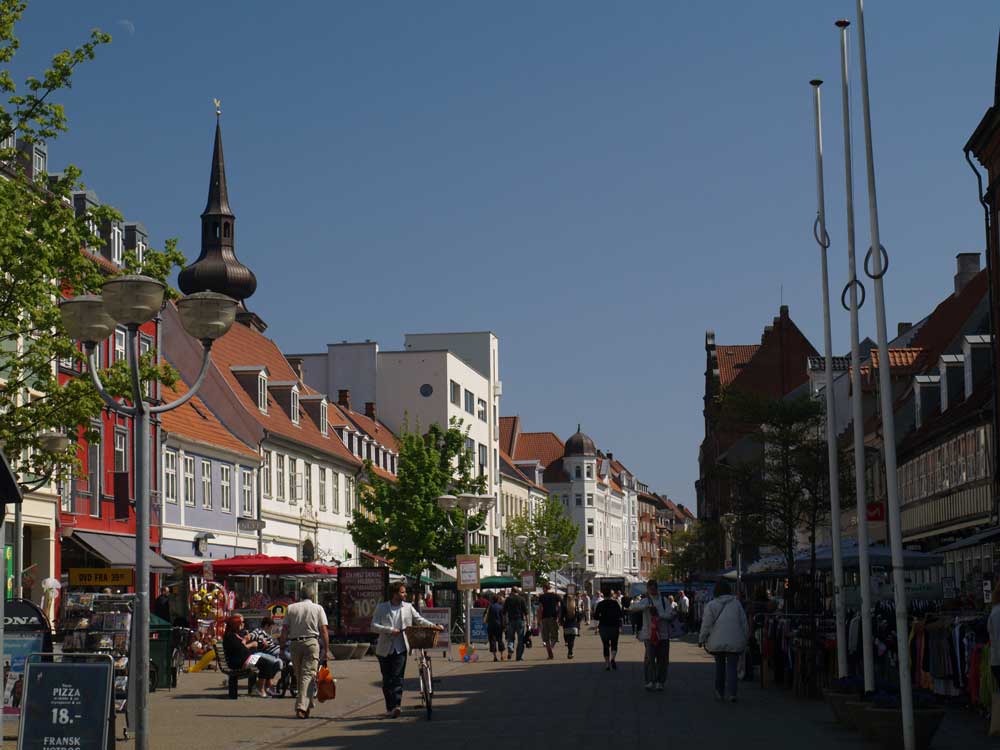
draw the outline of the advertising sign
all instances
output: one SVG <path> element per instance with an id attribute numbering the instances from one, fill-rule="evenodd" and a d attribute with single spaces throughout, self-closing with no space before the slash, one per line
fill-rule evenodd
<path id="1" fill-rule="evenodd" d="M 954 577 L 944 577 L 940 580 L 943 587 L 943 599 L 954 599 L 957 595 L 957 590 Z"/>
<path id="2" fill-rule="evenodd" d="M 130 587 L 134 585 L 134 570 L 129 568 L 69 568 L 69 582 L 71 586 Z"/>
<path id="3" fill-rule="evenodd" d="M 941 582 L 919 583 L 908 582 L 905 586 L 906 595 L 908 600 L 932 600 L 937 601 L 947 598 L 944 593 L 944 589 Z M 872 601 L 887 601 L 894 599 L 894 590 L 891 583 L 883 582 L 872 586 Z M 861 599 L 859 588 L 854 586 L 844 586 L 843 591 L 844 604 L 853 608 L 861 605 Z"/>
<path id="4" fill-rule="evenodd" d="M 3 662 L 2 685 L 3 713 L 7 715 L 20 714 L 23 703 L 24 676 L 25 665 L 30 654 L 51 651 L 51 636 L 47 621 L 41 611 L 31 602 L 24 600 L 10 600 L 5 603 L 4 612 L 5 629 L 3 645 Z"/>
<path id="5" fill-rule="evenodd" d="M 338 635 L 371 635 L 371 619 L 378 604 L 387 599 L 387 593 L 389 569 L 382 567 L 341 567 L 338 571 Z"/>
<path id="6" fill-rule="evenodd" d="M 457 578 L 456 585 L 458 590 L 471 590 L 478 589 L 480 584 L 479 571 L 480 558 L 476 555 L 458 555 L 456 558 Z"/>
<path id="7" fill-rule="evenodd" d="M 89 656 L 87 662 L 43 662 L 28 660 L 24 681 L 24 704 L 17 746 L 18 750 L 49 750 L 53 748 L 92 748 L 96 750 L 107 747 L 112 694 L 112 658 Z"/>
<path id="8" fill-rule="evenodd" d="M 982 587 L 984 599 L 984 603 L 989 604 L 992 598 L 992 584 L 990 579 L 984 578 L 982 582 Z"/>
<path id="9" fill-rule="evenodd" d="M 488 643 L 488 638 L 487 627 L 485 621 L 485 608 L 472 608 L 470 616 L 471 634 L 470 641 L 478 643 Z"/>
<path id="10" fill-rule="evenodd" d="M 434 624 L 442 627 L 443 629 L 438 637 L 438 646 L 444 649 L 448 649 L 451 645 L 450 635 L 451 631 L 451 612 L 450 608 L 444 607 L 425 607 L 419 612 L 422 616 Z"/>
<path id="11" fill-rule="evenodd" d="M 203 564 L 203 578 L 207 581 L 214 581 L 214 574 L 213 563 L 210 561 L 205 561 Z"/>
<path id="12" fill-rule="evenodd" d="M 534 591 L 537 585 L 535 573 L 532 571 L 526 571 L 521 574 L 522 588 L 525 591 L 530 593 Z"/>

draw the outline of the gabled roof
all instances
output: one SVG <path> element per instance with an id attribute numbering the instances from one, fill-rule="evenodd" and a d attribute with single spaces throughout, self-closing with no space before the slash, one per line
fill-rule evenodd
<path id="1" fill-rule="evenodd" d="M 527 485 L 532 488 L 547 494 L 548 492 L 544 487 L 536 483 L 530 479 L 513 463 L 513 459 L 502 449 L 499 451 L 500 463 L 500 470 L 501 474 L 508 476 Z"/>
<path id="2" fill-rule="evenodd" d="M 924 349 L 919 347 L 908 347 L 904 348 L 890 348 L 888 352 L 889 354 L 890 368 L 894 370 L 913 369 L 917 369 L 923 364 L 926 353 Z M 870 349 L 870 359 L 872 368 L 878 368 L 880 360 L 879 356 L 879 352 L 877 348 Z"/>
<path id="3" fill-rule="evenodd" d="M 734 381 L 744 367 L 749 363 L 760 347 L 760 345 L 717 345 L 716 351 L 721 387 L 724 389 Z"/>
<path id="4" fill-rule="evenodd" d="M 260 463 L 260 455 L 232 434 L 196 395 L 185 404 L 162 415 L 163 428 L 168 433 L 237 454 L 249 459 L 254 463 Z M 161 393 L 165 403 L 173 403 L 189 391 L 188 386 L 179 378 L 173 387 L 163 386 Z"/>
<path id="5" fill-rule="evenodd" d="M 564 442 L 555 434 L 551 432 L 529 432 L 520 434 L 517 441 L 516 452 L 513 457 L 516 460 L 537 459 L 543 466 L 547 467 L 555 461 L 562 458 L 564 453 Z"/>
<path id="6" fill-rule="evenodd" d="M 510 456 L 514 456 L 518 436 L 520 432 L 520 416 L 515 416 L 500 417 L 500 440 L 499 438 L 500 449 Z"/>
<path id="7" fill-rule="evenodd" d="M 940 303 L 928 317 L 910 343 L 912 348 L 921 348 L 925 350 L 925 362 L 936 364 L 938 359 L 948 346 L 958 335 L 962 327 L 972 314 L 987 292 L 987 271 L 984 269 L 966 283 L 959 293 L 950 295 Z"/>
<path id="8" fill-rule="evenodd" d="M 333 403 L 329 405 L 352 423 L 361 432 L 393 453 L 399 454 L 400 445 L 398 439 L 386 425 L 380 421 L 371 419 L 367 415 L 346 409 L 338 404 Z"/>

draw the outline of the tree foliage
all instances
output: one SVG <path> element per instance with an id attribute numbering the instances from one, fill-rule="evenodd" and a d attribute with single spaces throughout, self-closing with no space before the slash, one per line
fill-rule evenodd
<path id="1" fill-rule="evenodd" d="M 98 248 L 104 241 L 94 231 L 105 221 L 122 218 L 112 209 L 104 206 L 82 217 L 75 214 L 70 195 L 82 187 L 79 170 L 69 165 L 61 175 L 28 175 L 24 152 L 14 148 L 0 149 L 0 393 L 0 443 L 22 476 L 40 475 L 75 461 L 75 448 L 68 449 L 64 455 L 51 455 L 42 450 L 39 435 L 51 431 L 73 434 L 100 414 L 102 402 L 87 378 L 76 378 L 60 388 L 55 365 L 59 359 L 82 361 L 83 357 L 62 327 L 58 304 L 61 292 L 77 294 L 98 292 L 108 275 L 83 248 Z M 19 88 L 9 68 L 20 44 L 14 32 L 27 4 L 19 0 L 0 0 L 0 91 L 7 101 L 0 103 L 0 143 L 9 144 L 12 135 L 22 144 L 50 142 L 69 127 L 65 109 L 51 97 L 71 86 L 77 66 L 94 58 L 99 47 L 110 42 L 111 36 L 96 29 L 78 48 L 57 53 L 41 76 L 29 76 Z M 172 241 L 163 252 L 147 251 L 142 271 L 163 281 L 184 259 Z M 125 361 L 104 374 L 109 390 L 118 395 L 131 394 Z M 174 375 L 168 367 L 155 367 L 156 355 L 152 351 L 144 359 L 143 378 L 170 383 Z M 137 270 L 137 258 L 126 257 L 126 271 Z"/>
<path id="2" fill-rule="evenodd" d="M 715 570 L 718 566 L 717 562 L 722 544 L 722 529 L 718 522 L 699 519 L 687 531 L 677 531 L 672 534 L 669 543 L 669 554 L 663 564 L 669 571 L 671 580 L 685 580 L 695 573 Z"/>
<path id="3" fill-rule="evenodd" d="M 521 534 L 528 539 L 522 547 L 512 544 L 510 552 L 502 551 L 499 556 L 500 562 L 507 565 L 510 572 L 515 575 L 525 571 L 535 571 L 540 580 L 546 580 L 546 574 L 564 567 L 565 563 L 560 556 L 566 555 L 573 559 L 580 528 L 569 516 L 559 501 L 549 496 L 536 513 L 532 514 L 530 509 L 509 519 L 506 526 L 507 538 L 512 540 Z"/>
<path id="4" fill-rule="evenodd" d="M 359 494 L 359 507 L 354 513 L 349 529 L 355 542 L 360 548 L 390 559 L 395 570 L 416 578 L 433 563 L 454 568 L 456 555 L 464 552 L 464 515 L 458 508 L 447 512 L 439 508 L 437 498 L 443 494 L 484 493 L 487 479 L 474 476 L 474 456 L 465 446 L 469 428 L 462 429 L 462 421 L 453 419 L 447 430 L 434 423 L 425 435 L 404 429 L 400 437 L 400 449 L 396 481 L 390 481 L 376 474 L 370 462 L 365 462 L 371 486 Z M 483 513 L 470 519 L 470 526 L 474 529 L 483 521 Z"/>

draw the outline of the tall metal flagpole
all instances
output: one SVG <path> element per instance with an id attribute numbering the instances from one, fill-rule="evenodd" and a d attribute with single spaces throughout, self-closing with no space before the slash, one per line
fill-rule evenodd
<path id="1" fill-rule="evenodd" d="M 863 0 L 857 0 L 857 11 L 859 27 L 859 47 L 871 242 L 872 270 L 870 274 L 874 285 L 877 339 L 880 359 L 879 375 L 880 397 L 882 405 L 882 423 L 890 542 L 896 617 L 897 642 L 902 644 L 898 649 L 898 663 L 901 699 L 903 736 L 905 750 L 914 750 L 915 744 L 912 692 L 908 643 L 909 624 L 904 569 L 901 523 L 898 494 L 895 431 L 885 309 L 883 276 L 888 269 L 888 256 L 883 266 L 883 249 L 880 241 L 871 129 Z"/>
<path id="2" fill-rule="evenodd" d="M 843 599 L 843 580 L 839 475 L 835 402 L 832 361 L 832 343 L 827 252 L 830 244 L 825 222 L 825 205 L 821 108 L 820 80 L 812 80 L 814 99 L 816 142 L 817 197 L 818 205 L 814 236 L 820 248 L 824 325 L 825 365 L 826 427 L 828 450 L 829 480 L 831 511 L 831 540 L 833 561 L 834 593 L 838 673 L 839 677 L 847 677 L 848 667 Z"/>
<path id="3" fill-rule="evenodd" d="M 857 513 L 857 538 L 861 601 L 860 618 L 865 692 L 871 692 L 875 689 L 871 614 L 872 610 L 865 474 L 864 423 L 860 366 L 858 309 L 864 302 L 864 288 L 858 280 L 856 273 L 852 154 L 851 145 L 849 79 L 847 47 L 847 29 L 850 21 L 840 20 L 835 23 L 840 30 L 843 117 L 847 222 L 847 242 L 849 266 L 849 282 L 841 296 L 842 305 L 845 294 L 849 297 L 851 344 L 851 365 L 854 377 L 852 388 L 852 412 L 854 443 L 855 488 Z M 862 299 L 858 300 L 858 289 L 862 289 Z"/>

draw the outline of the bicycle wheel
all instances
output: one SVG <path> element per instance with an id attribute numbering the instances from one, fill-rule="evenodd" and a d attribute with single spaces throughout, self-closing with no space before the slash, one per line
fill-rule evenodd
<path id="1" fill-rule="evenodd" d="M 422 661 L 420 667 L 420 677 L 421 695 L 426 712 L 427 719 L 430 720 L 432 715 L 432 698 L 431 677 L 429 669 L 429 665 Z"/>

